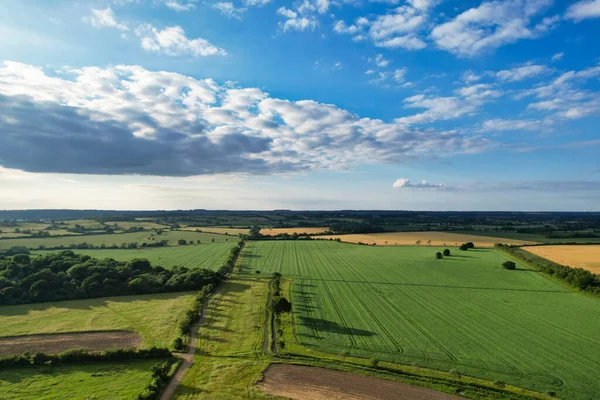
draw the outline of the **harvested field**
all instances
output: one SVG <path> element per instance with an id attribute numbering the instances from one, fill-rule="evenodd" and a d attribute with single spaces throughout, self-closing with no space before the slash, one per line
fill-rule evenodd
<path id="1" fill-rule="evenodd" d="M 21 354 L 27 352 L 34 353 L 41 352 L 49 354 L 54 354 L 73 349 L 85 349 L 95 351 L 100 351 L 117 348 L 136 348 L 140 346 L 142 341 L 140 335 L 130 331 L 101 331 L 99 332 L 82 332 L 58 334 L 17 336 L 0 338 L 0 356 L 13 355 Z"/>
<path id="2" fill-rule="evenodd" d="M 323 368 L 278 364 L 272 364 L 264 371 L 264 379 L 258 386 L 268 394 L 294 399 L 328 400 L 333 399 L 348 399 L 353 400 L 376 399 L 386 400 L 390 399 L 399 400 L 405 399 L 418 400 L 431 400 L 454 399 L 458 397 L 429 389 L 402 383 L 346 372 L 329 370 Z"/>
<path id="3" fill-rule="evenodd" d="M 423 232 L 397 232 L 366 234 L 331 235 L 314 237 L 317 239 L 340 239 L 345 242 L 373 244 L 382 245 L 415 245 L 419 240 L 421 246 L 426 246 L 430 244 L 433 246 L 458 246 L 463 243 L 468 242 L 473 242 L 476 247 L 491 247 L 497 242 L 516 245 L 529 244 L 536 244 L 536 242 L 530 242 L 516 239 L 512 239 L 445 232 L 425 231 Z"/>
<path id="4" fill-rule="evenodd" d="M 318 234 L 326 231 L 330 228 L 324 227 L 297 227 L 293 228 L 265 228 L 261 229 L 260 233 L 264 235 L 275 235 L 287 233 L 288 234 L 298 233 L 299 234 L 303 233 L 308 234 Z"/>
<path id="5" fill-rule="evenodd" d="M 586 269 L 596 274 L 600 274 L 600 245 L 553 245 L 551 246 L 538 246 L 526 247 L 524 250 L 562 265 Z"/>

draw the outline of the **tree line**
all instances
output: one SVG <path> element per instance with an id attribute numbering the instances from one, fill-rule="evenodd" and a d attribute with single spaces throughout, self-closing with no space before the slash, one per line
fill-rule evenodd
<path id="1" fill-rule="evenodd" d="M 205 269 L 189 269 L 185 267 L 175 267 L 169 270 L 159 266 L 152 266 L 147 259 L 135 259 L 127 262 L 108 259 L 99 260 L 86 255 L 76 254 L 70 250 L 33 257 L 26 254 L 20 254 L 0 260 L 0 304 L 20 304 L 127 295 L 196 290 L 210 284 L 215 284 L 220 281 L 223 267 L 217 272 Z"/>

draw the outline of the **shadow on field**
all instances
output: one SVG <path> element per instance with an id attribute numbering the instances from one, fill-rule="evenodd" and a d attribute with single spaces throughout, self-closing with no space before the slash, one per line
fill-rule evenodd
<path id="1" fill-rule="evenodd" d="M 338 323 L 324 319 L 301 316 L 300 317 L 301 324 L 321 332 L 326 332 L 339 334 L 343 334 L 355 336 L 373 336 L 377 335 L 376 333 L 369 331 L 356 328 L 346 327 L 338 324 Z M 299 336 L 315 337 L 312 335 L 301 335 Z"/>
<path id="2" fill-rule="evenodd" d="M 199 388 L 193 387 L 186 385 L 180 384 L 177 389 L 177 394 L 186 395 L 197 395 L 206 392 L 205 390 Z"/>

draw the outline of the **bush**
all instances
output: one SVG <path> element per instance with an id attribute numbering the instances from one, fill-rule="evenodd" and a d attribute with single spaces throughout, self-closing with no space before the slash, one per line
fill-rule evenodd
<path id="1" fill-rule="evenodd" d="M 443 256 L 447 257 L 451 255 L 451 253 L 449 249 L 444 249 L 443 252 Z"/>
<path id="2" fill-rule="evenodd" d="M 467 251 L 469 248 L 467 244 L 465 243 L 466 244 L 461 244 L 459 248 L 459 249 L 463 251 Z"/>
<path id="3" fill-rule="evenodd" d="M 277 314 L 282 313 L 286 313 L 291 312 L 291 307 L 292 309 L 291 303 L 284 297 L 277 297 L 279 298 L 274 298 L 272 301 L 271 308 L 273 312 Z"/>
<path id="4" fill-rule="evenodd" d="M 514 270 L 516 269 L 516 265 L 515 262 L 511 261 L 504 261 L 506 262 L 502 263 L 502 267 L 508 270 Z"/>
<path id="5" fill-rule="evenodd" d="M 437 252 L 436 254 L 436 258 L 438 259 L 442 259 L 443 258 L 443 254 L 441 252 Z"/>
<path id="6" fill-rule="evenodd" d="M 378 368 L 379 366 L 379 360 L 375 358 L 371 358 L 369 361 L 369 365 L 374 368 Z"/>

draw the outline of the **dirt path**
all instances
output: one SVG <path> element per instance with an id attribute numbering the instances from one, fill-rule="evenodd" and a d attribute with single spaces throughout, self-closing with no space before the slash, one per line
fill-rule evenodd
<path id="1" fill-rule="evenodd" d="M 118 348 L 136 348 L 140 346 L 142 341 L 140 336 L 137 333 L 128 331 L 98 331 L 96 332 L 79 332 L 54 334 L 31 335 L 6 337 L 0 338 L 0 356 L 21 354 L 26 352 L 35 353 L 39 352 L 53 354 L 75 349 L 85 349 L 93 351 L 100 351 Z"/>
<path id="2" fill-rule="evenodd" d="M 258 386 L 266 393 L 277 396 L 300 400 L 330 400 L 334 399 L 355 400 L 393 400 L 443 400 L 458 399 L 459 397 L 429 389 L 402 383 L 346 372 L 329 370 L 322 368 L 280 364 L 273 364 L 264 371 L 264 379 Z"/>
<path id="3" fill-rule="evenodd" d="M 177 356 L 183 359 L 183 363 L 180 366 L 169 384 L 161 396 L 160 400 L 170 400 L 185 375 L 191 366 L 193 361 L 197 346 L 197 338 L 199 329 L 205 320 L 207 305 L 214 295 L 213 294 L 207 298 L 203 305 L 199 321 L 193 326 L 191 332 L 189 349 L 187 353 L 173 353 Z"/>

